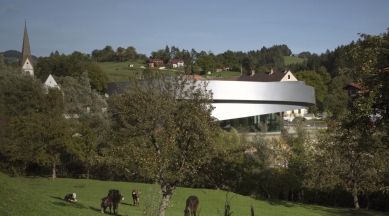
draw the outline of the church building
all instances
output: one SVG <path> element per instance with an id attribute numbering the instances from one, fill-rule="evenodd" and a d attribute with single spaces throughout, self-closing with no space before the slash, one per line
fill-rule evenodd
<path id="1" fill-rule="evenodd" d="M 31 54 L 30 46 L 28 36 L 26 24 L 25 22 L 24 34 L 23 41 L 22 52 L 19 63 L 20 68 L 23 73 L 29 74 L 32 76 L 34 76 L 34 72 L 33 61 Z"/>

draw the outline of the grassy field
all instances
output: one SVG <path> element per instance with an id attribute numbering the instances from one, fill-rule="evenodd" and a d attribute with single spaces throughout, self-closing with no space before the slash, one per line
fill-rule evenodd
<path id="1" fill-rule="evenodd" d="M 305 60 L 302 58 L 300 58 L 292 56 L 284 56 L 284 61 L 286 66 L 287 65 L 294 63 L 301 63 Z"/>
<path id="2" fill-rule="evenodd" d="M 119 82 L 128 81 L 128 76 L 134 73 L 140 72 L 143 70 L 140 66 L 147 66 L 141 62 L 131 61 L 127 61 L 125 62 L 102 62 L 98 63 L 107 73 L 109 77 L 109 82 Z M 172 75 L 179 71 L 181 71 L 184 69 L 174 69 L 172 70 L 159 70 L 162 72 L 168 74 L 172 74 Z M 129 67 L 130 64 L 133 64 L 133 67 Z M 157 68 L 153 68 L 153 69 L 158 70 Z"/>
<path id="3" fill-rule="evenodd" d="M 27 215 L 32 216 L 37 215 L 101 215 L 100 210 L 100 199 L 106 196 L 110 189 L 119 189 L 121 193 L 125 198 L 119 205 L 119 215 L 137 215 L 141 216 L 143 211 L 150 211 L 157 208 L 160 196 L 161 198 L 159 185 L 124 182 L 114 182 L 80 179 L 71 179 L 59 178 L 53 181 L 45 178 L 12 178 L 0 173 L 0 187 L 3 199 L 0 203 L 0 215 L 4 216 L 13 215 Z M 227 194 L 231 205 L 231 210 L 235 216 L 250 215 L 250 205 L 254 207 L 255 215 L 265 215 L 270 216 L 283 215 L 316 216 L 323 215 L 327 216 L 342 215 L 347 216 L 352 215 L 363 216 L 386 215 L 382 213 L 362 210 L 357 211 L 350 209 L 330 208 L 312 205 L 303 205 L 295 203 L 276 201 L 267 201 L 257 200 L 250 197 L 225 192 L 221 190 L 177 188 L 169 206 L 166 212 L 166 216 L 182 216 L 185 205 L 186 198 L 191 195 L 195 195 L 199 197 L 200 202 L 198 216 L 212 216 L 225 215 L 222 214 Z M 140 206 L 134 206 L 131 197 L 131 192 L 134 188 L 141 190 Z M 77 202 L 68 202 L 63 199 L 66 194 L 76 192 L 77 194 Z"/>
<path id="4" fill-rule="evenodd" d="M 141 64 L 137 62 L 130 62 L 126 61 L 128 62 L 102 62 L 98 63 L 107 73 L 109 77 L 109 82 L 118 82 L 127 81 L 127 77 L 131 74 L 136 72 L 140 70 Z M 134 67 L 129 67 L 128 65 L 132 63 Z"/>
<path id="5" fill-rule="evenodd" d="M 109 82 L 120 82 L 127 81 L 128 76 L 133 73 L 139 72 L 142 70 L 141 67 L 142 66 L 146 67 L 146 64 L 144 62 L 136 61 L 127 61 L 123 62 L 102 62 L 98 63 L 107 73 L 109 77 Z M 236 77 L 240 76 L 240 72 L 228 71 L 221 71 L 223 72 L 213 73 L 209 75 L 203 75 L 204 79 L 205 78 L 211 79 L 221 77 Z M 285 56 L 284 59 L 286 65 L 293 63 L 300 63 L 304 61 L 304 59 L 296 57 L 290 56 Z M 179 68 L 181 69 L 164 70 L 164 73 L 170 74 L 174 75 L 177 72 L 183 72 L 183 68 Z M 131 63 L 134 67 L 128 67 Z"/>
<path id="6" fill-rule="evenodd" d="M 99 64 L 107 73 L 109 77 L 109 82 L 119 82 L 128 81 L 127 77 L 131 74 L 136 73 L 142 71 L 141 66 L 146 66 L 140 62 L 127 61 L 125 62 L 100 62 Z M 204 78 L 208 78 L 210 79 L 220 77 L 235 77 L 240 75 L 240 72 L 226 71 L 222 71 L 224 72 L 213 73 L 209 75 L 203 75 Z M 177 68 L 179 69 L 163 70 L 159 70 L 164 73 L 173 75 L 177 73 L 178 72 L 183 72 L 183 68 Z M 133 64 L 133 67 L 129 67 L 128 64 Z"/>

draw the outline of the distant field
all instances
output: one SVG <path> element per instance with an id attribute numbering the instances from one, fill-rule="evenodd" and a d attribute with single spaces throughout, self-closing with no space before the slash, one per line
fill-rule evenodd
<path id="1" fill-rule="evenodd" d="M 94 215 L 101 215 L 100 210 L 101 198 L 107 196 L 109 189 L 118 189 L 125 199 L 119 205 L 119 215 L 125 216 L 130 215 L 142 216 L 144 210 L 156 209 L 161 198 L 160 187 L 155 184 L 149 184 L 126 182 L 100 181 L 96 180 L 58 178 L 54 180 L 39 177 L 33 178 L 11 178 L 0 172 L 0 188 L 3 198 L 0 204 L 0 215 L 27 215 L 31 216 L 52 215 L 62 216 L 73 215 L 81 215 L 85 216 Z M 334 215 L 347 216 L 354 215 L 361 216 L 386 215 L 378 212 L 361 210 L 356 211 L 351 209 L 339 208 L 331 208 L 313 205 L 305 205 L 296 203 L 273 200 L 258 200 L 253 198 L 232 193 L 227 193 L 230 200 L 232 215 L 241 216 L 250 215 L 250 206 L 253 205 L 255 215 L 277 216 L 282 215 L 317 216 L 336 216 Z M 191 195 L 195 195 L 199 197 L 199 216 L 219 216 L 224 215 L 223 210 L 226 198 L 227 192 L 222 190 L 184 188 L 180 187 L 176 189 L 166 212 L 166 216 L 182 216 L 184 211 L 186 198 Z M 137 189 L 141 191 L 140 206 L 133 206 L 133 202 L 130 194 L 133 189 Z M 71 193 L 77 193 L 77 202 L 68 202 L 63 199 L 65 195 Z"/>
<path id="2" fill-rule="evenodd" d="M 301 63 L 305 60 L 302 58 L 300 58 L 292 56 L 284 56 L 284 60 L 286 65 L 288 65 L 294 63 Z"/>
<path id="3" fill-rule="evenodd" d="M 203 75 L 201 76 L 207 79 L 214 79 L 222 77 L 222 78 L 231 77 L 238 77 L 242 74 L 240 72 L 232 71 L 224 71 L 220 72 L 216 72 L 209 74 Z"/>
<path id="4" fill-rule="evenodd" d="M 137 72 L 141 72 L 143 70 L 140 66 L 146 66 L 145 62 L 133 61 L 128 61 L 124 62 L 102 62 L 98 63 L 108 74 L 109 78 L 109 82 L 120 82 L 127 81 L 129 75 Z M 221 77 L 225 78 L 228 77 L 236 77 L 240 76 L 240 72 L 232 71 L 223 71 L 217 73 L 215 72 L 211 74 L 201 75 L 207 79 L 213 79 Z M 293 63 L 300 63 L 304 61 L 304 59 L 296 57 L 290 56 L 285 56 L 284 58 L 286 66 Z M 183 72 L 183 68 L 178 68 L 180 69 L 163 70 L 165 73 L 174 75 L 176 73 L 180 71 Z M 131 63 L 134 67 L 128 67 Z"/>
<path id="5" fill-rule="evenodd" d="M 107 73 L 109 77 L 109 82 L 123 82 L 128 80 L 128 76 L 134 73 L 139 73 L 143 70 L 142 66 L 146 66 L 147 65 L 139 62 L 131 61 L 127 61 L 125 62 L 102 62 L 98 63 Z M 181 70 L 181 71 L 184 69 L 171 69 L 173 70 L 167 69 L 169 70 L 159 70 L 160 71 L 167 74 L 171 74 L 172 75 Z M 132 66 L 134 67 L 129 67 L 130 64 L 134 65 Z M 157 68 L 153 68 L 151 69 L 158 70 L 158 69 Z"/>
<path id="6" fill-rule="evenodd" d="M 128 61 L 124 62 L 102 62 L 98 63 L 107 73 L 111 82 L 119 82 L 126 81 L 128 76 L 131 74 L 136 72 L 140 70 L 141 64 L 137 62 L 131 62 Z M 130 64 L 133 64 L 134 67 L 129 67 Z"/>

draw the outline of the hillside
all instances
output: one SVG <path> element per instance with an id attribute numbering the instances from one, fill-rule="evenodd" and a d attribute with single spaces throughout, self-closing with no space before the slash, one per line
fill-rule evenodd
<path id="1" fill-rule="evenodd" d="M 149 212 L 146 215 L 152 215 L 151 211 L 156 209 L 161 196 L 159 186 L 154 184 L 147 184 L 127 182 L 116 182 L 80 179 L 57 178 L 55 181 L 44 178 L 36 177 L 12 178 L 0 172 L 0 187 L 3 199 L 0 205 L 0 215 L 95 215 L 100 214 L 100 206 L 101 198 L 106 196 L 109 190 L 114 188 L 119 190 L 125 199 L 119 205 L 119 215 L 145 215 L 141 212 Z M 350 215 L 369 216 L 386 214 L 377 212 L 361 210 L 357 211 L 348 209 L 332 208 L 272 200 L 257 200 L 247 196 L 244 196 L 220 190 L 181 188 L 177 188 L 166 212 L 166 216 L 182 216 L 185 205 L 186 198 L 191 195 L 195 195 L 199 197 L 200 203 L 197 215 L 212 216 L 224 215 L 223 210 L 227 196 L 230 202 L 233 215 L 249 215 L 251 205 L 253 206 L 255 215 L 265 215 L 269 216 L 282 215 L 316 216 Z M 133 189 L 141 190 L 140 207 L 133 206 L 133 202 L 130 195 Z M 70 193 L 77 193 L 77 202 L 69 202 L 64 200 L 64 196 Z"/>
<path id="2" fill-rule="evenodd" d="M 7 50 L 9 51 L 0 52 L 0 54 L 3 54 L 4 58 L 11 62 L 15 61 L 20 59 L 21 53 L 20 51 L 14 50 Z M 38 61 L 38 57 L 37 57 L 33 55 L 32 54 L 33 61 L 36 62 Z"/>
<path id="3" fill-rule="evenodd" d="M 284 59 L 285 65 L 289 65 L 295 63 L 301 63 L 305 60 L 302 58 L 300 58 L 292 56 L 284 56 Z"/>

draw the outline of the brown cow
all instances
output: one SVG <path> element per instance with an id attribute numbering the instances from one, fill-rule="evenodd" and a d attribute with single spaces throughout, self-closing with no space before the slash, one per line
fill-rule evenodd
<path id="1" fill-rule="evenodd" d="M 101 199 L 102 200 L 101 205 L 101 213 L 105 213 L 106 208 L 109 207 L 110 213 L 113 213 L 111 212 L 112 206 L 112 201 L 111 197 L 108 196 Z"/>
<path id="2" fill-rule="evenodd" d="M 104 213 L 105 213 L 106 208 L 109 207 L 110 211 L 111 214 L 112 212 L 111 210 L 113 206 L 114 215 L 118 213 L 118 205 L 121 200 L 124 200 L 124 198 L 119 192 L 119 190 L 118 190 L 113 189 L 109 191 L 108 196 L 105 197 L 100 200 L 102 200 L 101 207 L 101 212 Z"/>
<path id="3" fill-rule="evenodd" d="M 190 215 L 196 216 L 196 212 L 199 204 L 199 200 L 197 196 L 190 196 L 186 201 L 186 206 L 184 212 L 184 216 L 192 216 Z"/>
<path id="4" fill-rule="evenodd" d="M 139 190 L 135 189 L 132 191 L 132 196 L 134 204 L 134 206 L 139 206 L 140 195 L 141 193 Z"/>

